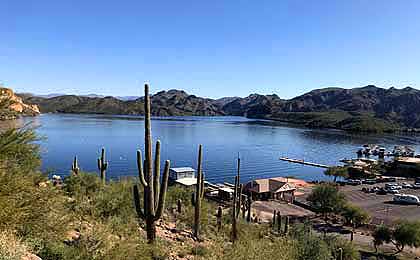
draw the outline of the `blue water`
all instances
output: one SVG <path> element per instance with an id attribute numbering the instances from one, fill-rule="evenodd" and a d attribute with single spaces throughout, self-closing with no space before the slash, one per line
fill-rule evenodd
<path id="1" fill-rule="evenodd" d="M 152 132 L 154 140 L 160 139 L 162 143 L 162 160 L 169 159 L 173 167 L 191 166 L 196 167 L 198 145 L 203 143 L 204 153 L 204 171 L 208 180 L 217 182 L 232 181 L 236 168 L 236 159 L 239 153 L 241 160 L 242 181 L 273 176 L 292 176 L 309 180 L 326 180 L 322 169 L 279 161 L 279 157 L 284 156 L 331 165 L 338 164 L 340 159 L 354 157 L 356 149 L 367 143 L 380 144 L 390 148 L 396 145 L 411 145 L 420 150 L 420 137 L 410 135 L 379 135 L 351 134 L 336 130 L 317 130 L 294 127 L 274 122 L 253 120 L 240 117 L 168 117 L 152 119 Z M 43 164 L 42 169 L 51 173 L 62 175 L 69 174 L 73 156 L 78 155 L 81 170 L 97 172 L 96 160 L 102 147 L 106 148 L 109 164 L 108 177 L 117 179 L 122 176 L 137 176 L 136 163 L 136 149 L 143 149 L 144 137 L 144 123 L 140 117 L 130 116 L 83 115 L 65 114 L 45 114 L 34 118 L 24 118 L 25 122 L 30 121 L 38 127 L 36 131 L 46 139 L 41 142 Z"/>

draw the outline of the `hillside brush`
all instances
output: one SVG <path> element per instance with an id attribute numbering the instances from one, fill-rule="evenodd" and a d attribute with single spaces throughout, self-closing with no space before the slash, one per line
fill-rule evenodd
<path id="1" fill-rule="evenodd" d="M 161 183 L 160 180 L 161 175 L 160 170 L 160 141 L 156 141 L 155 156 L 154 162 L 152 158 L 152 146 L 151 123 L 151 112 L 150 105 L 149 86 L 145 84 L 144 110 L 145 114 L 145 160 L 142 159 L 142 154 L 140 150 L 137 151 L 137 165 L 140 183 L 143 187 L 143 206 L 141 203 L 139 190 L 137 185 L 133 185 L 133 195 L 135 207 L 139 220 L 143 220 L 146 225 L 146 232 L 148 243 L 153 243 L 156 239 L 156 222 L 161 218 L 163 214 L 168 183 L 170 165 L 170 161 L 166 159 Z"/>
<path id="2" fill-rule="evenodd" d="M 100 176 L 102 183 L 104 183 L 105 185 L 106 179 L 106 171 L 108 167 L 108 163 L 105 158 L 105 150 L 106 149 L 102 148 L 101 153 L 101 157 L 97 159 L 98 169 L 100 172 Z"/>

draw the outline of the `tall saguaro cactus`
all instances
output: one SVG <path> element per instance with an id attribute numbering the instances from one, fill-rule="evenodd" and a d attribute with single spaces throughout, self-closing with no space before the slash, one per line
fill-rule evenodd
<path id="1" fill-rule="evenodd" d="M 79 174 L 80 170 L 79 165 L 78 167 L 78 163 L 77 156 L 75 156 L 73 161 L 71 171 L 72 169 L 73 174 L 77 176 Z"/>
<path id="2" fill-rule="evenodd" d="M 160 219 L 163 213 L 168 182 L 170 164 L 170 160 L 166 160 L 161 185 L 160 182 L 160 141 L 156 141 L 155 160 L 153 163 L 152 154 L 151 119 L 150 101 L 149 90 L 149 86 L 145 84 L 144 110 L 145 112 L 145 159 L 143 162 L 141 151 L 137 150 L 137 163 L 140 183 L 143 187 L 144 192 L 143 197 L 143 207 L 141 206 L 139 190 L 136 184 L 133 187 L 134 202 L 138 218 L 143 220 L 146 224 L 146 229 L 147 239 L 149 243 L 153 243 L 156 238 L 156 221 Z"/>
<path id="3" fill-rule="evenodd" d="M 239 202 L 242 195 L 241 192 L 242 192 L 240 182 L 240 159 L 238 156 L 237 165 L 237 174 L 235 177 L 235 184 L 233 197 L 232 218 L 232 242 L 235 242 L 237 239 L 237 219 L 239 214 L 237 210 L 238 206 L 238 202 Z"/>
<path id="4" fill-rule="evenodd" d="M 101 153 L 101 157 L 97 159 L 98 165 L 98 169 L 100 172 L 100 177 L 103 183 L 107 182 L 106 181 L 106 171 L 108 167 L 108 163 L 105 158 L 105 150 L 106 149 L 102 148 Z"/>
<path id="5" fill-rule="evenodd" d="M 247 214 L 246 221 L 249 222 L 251 221 L 251 217 L 252 205 L 252 196 L 250 195 L 248 195 L 247 204 Z"/>
<path id="6" fill-rule="evenodd" d="M 196 239 L 199 239 L 200 231 L 201 206 L 201 201 L 204 195 L 204 175 L 202 171 L 202 145 L 199 145 L 197 173 L 197 177 L 196 190 L 193 199 L 193 204 L 195 208 L 194 221 L 194 235 Z"/>

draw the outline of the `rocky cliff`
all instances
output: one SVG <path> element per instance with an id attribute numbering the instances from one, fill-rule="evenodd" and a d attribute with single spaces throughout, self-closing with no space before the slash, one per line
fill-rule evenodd
<path id="1" fill-rule="evenodd" d="M 2 87 L 0 90 L 0 119 L 12 119 L 17 117 L 20 115 L 29 115 L 33 116 L 39 114 L 40 110 L 36 104 L 27 104 L 23 102 L 22 98 L 15 94 L 12 89 Z"/>

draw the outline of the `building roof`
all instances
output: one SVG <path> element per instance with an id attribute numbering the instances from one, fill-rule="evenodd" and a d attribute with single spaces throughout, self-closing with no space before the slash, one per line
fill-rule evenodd
<path id="1" fill-rule="evenodd" d="M 311 186 L 310 184 L 303 180 L 299 179 L 292 178 L 278 177 L 274 177 L 270 179 L 272 179 L 283 182 L 288 183 L 290 183 L 296 186 L 297 187 L 306 187 Z"/>
<path id="2" fill-rule="evenodd" d="M 420 164 L 420 158 L 410 157 L 399 157 L 394 159 L 398 162 L 409 163 L 416 164 Z"/>
<path id="3" fill-rule="evenodd" d="M 189 172 L 194 171 L 195 173 L 195 169 L 194 169 L 190 167 L 178 167 L 176 168 L 170 168 L 170 170 L 178 173 L 179 172 Z"/>
<path id="4" fill-rule="evenodd" d="M 228 193 L 232 193 L 235 191 L 231 188 L 227 187 L 223 187 L 218 189 L 221 191 L 223 191 Z"/>
<path id="5" fill-rule="evenodd" d="M 281 179 L 273 178 L 268 178 L 266 179 L 258 179 L 250 182 L 245 185 L 245 188 L 249 190 L 249 191 L 253 191 L 258 193 L 273 192 L 275 193 L 289 191 L 297 189 L 294 183 L 281 181 Z"/>
<path id="6" fill-rule="evenodd" d="M 175 180 L 175 182 L 185 186 L 191 186 L 196 184 L 197 183 L 197 179 L 195 178 L 183 178 Z"/>

